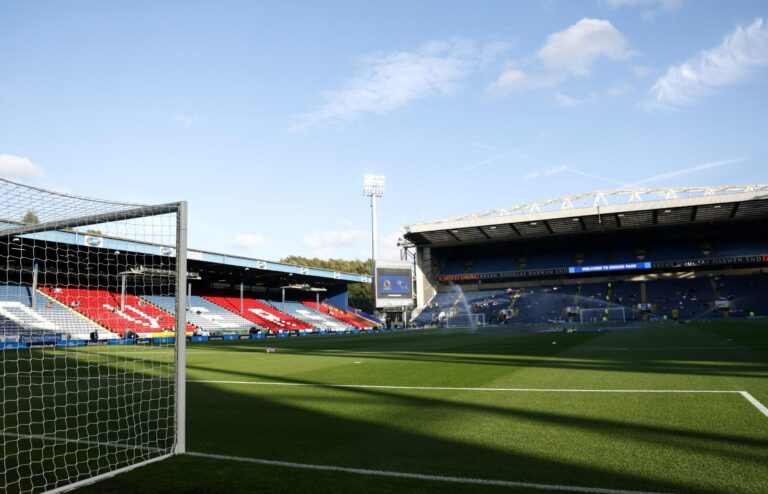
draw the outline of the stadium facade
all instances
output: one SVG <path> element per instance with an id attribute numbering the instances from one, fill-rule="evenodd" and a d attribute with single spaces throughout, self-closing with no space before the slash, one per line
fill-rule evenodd
<path id="1" fill-rule="evenodd" d="M 452 315 L 477 314 L 506 323 L 581 320 L 585 309 L 590 310 L 589 317 L 654 318 L 678 316 L 688 318 L 768 315 L 768 304 L 759 297 L 760 287 L 768 287 L 764 271 L 767 266 L 768 185 L 608 190 L 577 195 L 406 226 L 404 230 L 405 247 L 416 252 L 416 321 L 427 324 Z"/>
<path id="2" fill-rule="evenodd" d="M 24 344 L 34 344 L 31 333 L 50 336 L 63 345 L 62 339 L 88 340 L 94 330 L 100 339 L 124 338 L 129 333 L 148 339 L 172 336 L 171 325 L 176 313 L 175 298 L 172 293 L 158 291 L 157 287 L 170 282 L 166 266 L 174 264 L 177 254 L 175 246 L 160 242 L 151 242 L 106 234 L 98 230 L 98 225 L 90 228 L 52 230 L 15 235 L 10 242 L 0 243 L 0 255 L 5 260 L 0 281 L 0 305 L 4 304 L 0 317 L 4 329 L 0 346 L 15 346 L 19 337 Z M 348 305 L 348 286 L 353 283 L 371 283 L 371 276 L 322 269 L 224 253 L 187 249 L 188 335 L 195 338 L 234 338 L 256 332 L 252 337 L 325 331 L 340 332 L 378 328 L 379 320 Z M 5 229 L 18 228 L 19 224 L 6 219 L 0 226 Z M 61 309 L 69 315 L 57 315 L 53 309 Z"/>

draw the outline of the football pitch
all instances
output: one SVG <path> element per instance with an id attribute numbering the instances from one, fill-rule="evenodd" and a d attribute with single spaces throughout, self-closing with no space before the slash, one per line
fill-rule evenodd
<path id="1" fill-rule="evenodd" d="M 95 493 L 384 492 L 421 492 L 748 493 L 768 493 L 768 321 L 727 321 L 568 333 L 522 333 L 504 329 L 436 330 L 189 345 L 187 455 L 150 465 L 78 491 Z M 266 346 L 277 348 L 277 354 L 265 353 Z M 142 348 L 116 349 L 129 354 Z"/>

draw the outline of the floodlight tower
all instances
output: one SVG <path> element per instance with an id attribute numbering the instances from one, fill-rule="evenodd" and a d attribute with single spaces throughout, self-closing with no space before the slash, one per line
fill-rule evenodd
<path id="1" fill-rule="evenodd" d="M 385 178 L 384 176 L 368 174 L 364 176 L 364 188 L 363 193 L 365 197 L 370 197 L 371 211 L 372 241 L 372 271 L 371 275 L 372 283 L 372 304 L 374 311 L 376 307 L 375 281 L 376 270 L 377 242 L 376 243 L 377 235 L 376 197 L 383 197 L 384 192 Z"/>

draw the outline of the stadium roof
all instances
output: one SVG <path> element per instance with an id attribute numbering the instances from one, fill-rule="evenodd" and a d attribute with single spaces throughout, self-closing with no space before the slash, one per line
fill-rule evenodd
<path id="1" fill-rule="evenodd" d="M 187 249 L 187 257 L 189 262 L 199 261 L 224 267 L 252 269 L 265 275 L 269 273 L 283 274 L 291 276 L 295 275 L 340 281 L 350 283 L 370 283 L 371 279 L 369 275 L 341 272 L 318 268 L 303 266 L 229 254 L 212 252 L 194 249 Z M 46 231 L 19 235 L 23 238 L 32 240 L 54 242 L 68 244 L 96 250 L 128 252 L 149 255 L 175 257 L 175 248 L 161 244 L 106 236 L 75 231 Z M 11 224 L 0 222 L 0 227 Z"/>
<path id="2" fill-rule="evenodd" d="M 768 184 L 757 185 L 605 190 L 580 194 L 505 208 L 485 211 L 473 214 L 404 226 L 404 239 L 417 246 L 456 245 L 566 234 L 629 229 L 763 217 L 768 217 Z"/>

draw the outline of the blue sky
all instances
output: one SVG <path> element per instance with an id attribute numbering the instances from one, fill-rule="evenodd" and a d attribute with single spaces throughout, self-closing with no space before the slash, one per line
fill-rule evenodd
<path id="1" fill-rule="evenodd" d="M 147 203 L 190 201 L 190 246 L 272 259 L 291 254 L 326 257 L 365 257 L 370 250 L 368 203 L 361 193 L 364 173 L 387 175 L 386 195 L 379 203 L 381 253 L 396 257 L 395 241 L 401 225 L 582 192 L 626 186 L 649 187 L 768 183 L 768 84 L 768 5 L 759 1 L 625 0 L 482 2 L 431 1 L 341 2 L 2 1 L 0 8 L 0 176 L 75 194 Z"/>

